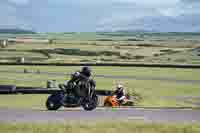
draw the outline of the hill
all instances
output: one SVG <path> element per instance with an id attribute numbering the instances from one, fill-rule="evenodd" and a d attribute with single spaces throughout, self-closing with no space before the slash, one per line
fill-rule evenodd
<path id="1" fill-rule="evenodd" d="M 18 29 L 0 29 L 0 34 L 34 34 L 35 32 L 30 30 Z"/>

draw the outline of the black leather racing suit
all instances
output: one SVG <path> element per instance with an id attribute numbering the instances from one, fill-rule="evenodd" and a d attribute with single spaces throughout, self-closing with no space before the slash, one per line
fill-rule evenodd
<path id="1" fill-rule="evenodd" d="M 96 83 L 92 78 L 87 76 L 88 75 L 84 75 L 84 73 L 82 73 L 78 71 L 74 73 L 73 73 L 70 80 L 69 80 L 68 84 L 74 83 L 78 85 L 80 89 L 79 91 L 78 89 L 79 92 L 77 92 L 77 90 L 75 90 L 74 90 L 76 94 L 82 96 L 81 91 L 82 90 L 87 88 L 88 90 L 88 87 L 90 87 L 91 90 L 89 91 L 94 92 L 96 87 Z M 88 86 L 87 82 L 88 84 L 89 82 L 89 86 Z"/>
<path id="2" fill-rule="evenodd" d="M 117 96 L 118 101 L 122 102 L 125 96 L 125 89 L 123 88 L 121 89 L 119 89 L 115 90 L 113 94 Z"/>

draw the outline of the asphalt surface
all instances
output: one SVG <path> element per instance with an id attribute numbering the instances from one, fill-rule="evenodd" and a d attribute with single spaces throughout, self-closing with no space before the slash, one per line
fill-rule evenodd
<path id="1" fill-rule="evenodd" d="M 200 110 L 184 109 L 145 109 L 129 108 L 123 109 L 99 108 L 93 111 L 88 112 L 83 110 L 79 108 L 75 109 L 67 109 L 55 111 L 37 110 L 32 110 L 12 109 L 0 108 L 0 122 L 18 122 L 27 123 L 41 122 L 39 123 L 46 122 L 56 122 L 77 121 L 83 121 L 92 120 L 96 121 L 105 120 L 141 120 L 147 122 L 159 122 L 180 123 L 200 122 Z"/>

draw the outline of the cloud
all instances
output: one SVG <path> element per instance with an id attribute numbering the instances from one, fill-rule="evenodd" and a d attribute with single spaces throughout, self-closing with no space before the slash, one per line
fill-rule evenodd
<path id="1" fill-rule="evenodd" d="M 199 0 L 168 0 L 166 1 L 156 0 L 103 0 L 99 1 L 89 0 L 0 0 L 0 17 L 5 19 L 2 21 L 0 21 L 0 26 L 7 25 L 19 27 L 24 27 L 33 28 L 39 31 L 53 31 L 94 31 L 97 29 L 113 30 L 116 29 L 154 29 L 162 31 L 165 31 L 170 29 L 174 30 L 191 29 L 198 26 L 199 20 L 197 16 L 200 15 L 200 9 Z"/>
<path id="2" fill-rule="evenodd" d="M 186 3 L 200 3 L 200 1 L 198 0 L 181 0 L 181 2 Z"/>
<path id="3" fill-rule="evenodd" d="M 19 9 L 16 4 L 10 3 L 10 1 L 6 0 L 4 0 L 0 2 L 0 15 L 1 19 L 0 24 L 0 28 L 20 28 L 31 29 L 32 27 L 30 23 L 21 15 L 20 16 L 21 12 L 19 12 Z"/>
<path id="4" fill-rule="evenodd" d="M 8 2 L 18 5 L 23 5 L 21 6 L 29 4 L 30 0 L 8 0 Z"/>
<path id="5" fill-rule="evenodd" d="M 99 25 L 98 29 L 120 29 L 118 28 L 127 29 L 154 29 L 158 31 L 189 31 L 193 31 L 200 28 L 198 28 L 199 19 L 197 19 L 200 14 L 200 9 L 198 4 L 196 4 L 197 0 L 193 0 L 190 4 L 189 1 L 190 0 L 186 1 L 174 0 L 175 1 L 170 0 L 166 1 L 154 0 L 143 0 L 139 1 L 133 0 L 126 0 L 124 1 L 120 1 L 125 4 L 129 4 L 134 3 L 137 8 L 128 10 L 122 14 L 119 15 L 122 16 L 127 16 L 125 17 L 118 17 L 119 13 L 115 12 L 110 16 L 106 18 L 102 19 L 104 23 L 104 25 Z"/>

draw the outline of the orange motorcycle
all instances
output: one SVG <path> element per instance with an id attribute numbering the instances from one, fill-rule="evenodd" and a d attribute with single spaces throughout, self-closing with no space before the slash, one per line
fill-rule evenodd
<path id="1" fill-rule="evenodd" d="M 126 98 L 121 102 L 120 100 L 120 103 L 117 99 L 117 96 L 115 95 L 110 95 L 112 96 L 107 96 L 104 101 L 104 106 L 107 107 L 112 107 L 127 106 L 134 106 L 134 104 L 133 100 L 131 100 L 129 96 L 126 95 Z"/>

